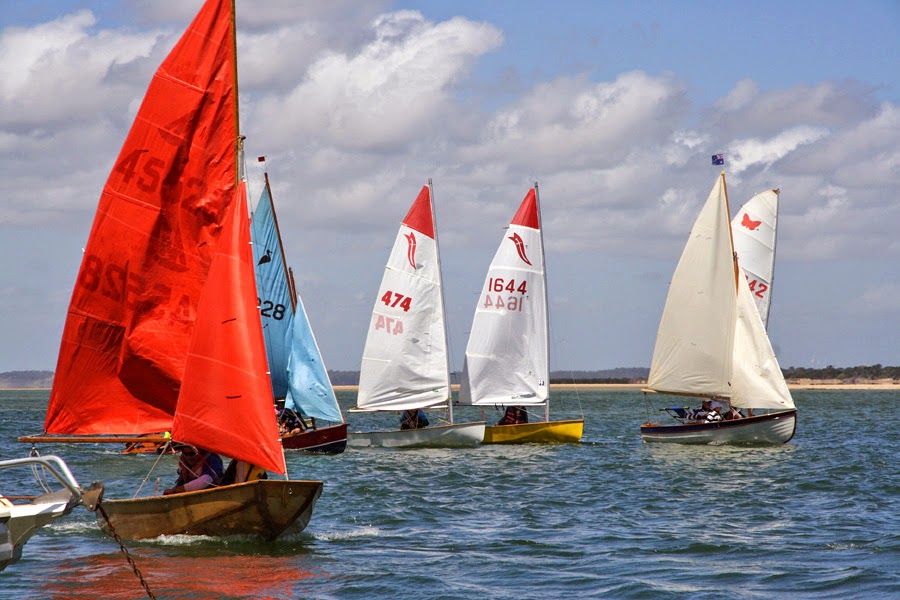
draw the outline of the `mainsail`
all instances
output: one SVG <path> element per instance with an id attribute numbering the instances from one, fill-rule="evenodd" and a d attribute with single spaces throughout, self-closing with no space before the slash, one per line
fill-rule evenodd
<path id="1" fill-rule="evenodd" d="M 773 284 L 777 229 L 779 190 L 775 189 L 757 194 L 741 207 L 732 222 L 732 230 L 735 250 L 746 277 L 751 294 L 760 315 L 764 328 L 767 324 Z"/>
<path id="2" fill-rule="evenodd" d="M 447 401 L 450 397 L 449 371 L 439 255 L 435 232 L 433 208 L 430 186 L 424 186 L 402 223 L 389 257 L 373 310 L 362 359 L 357 405 L 360 409 L 381 410 L 403 410 L 421 408 Z"/>
<path id="3" fill-rule="evenodd" d="M 44 428 L 47 433 L 149 433 L 171 428 L 200 297 L 223 220 L 235 195 L 237 122 L 236 70 L 229 2 L 207 2 L 157 71 L 102 192 L 69 307 Z"/>
<path id="4" fill-rule="evenodd" d="M 459 397 L 460 405 L 540 405 L 546 403 L 549 391 L 548 320 L 543 244 L 536 187 L 529 190 L 504 235 L 488 271 L 476 310 L 467 347 Z"/>
<path id="5" fill-rule="evenodd" d="M 659 392 L 726 398 L 731 396 L 736 309 L 736 281 L 724 173 L 718 179 L 693 227 L 670 284 L 657 335 L 647 387 Z"/>

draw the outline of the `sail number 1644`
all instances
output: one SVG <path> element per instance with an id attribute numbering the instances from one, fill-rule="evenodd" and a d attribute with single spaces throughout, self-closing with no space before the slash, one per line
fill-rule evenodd
<path id="1" fill-rule="evenodd" d="M 518 283 L 515 279 L 495 278 L 489 278 L 486 292 L 484 296 L 484 301 L 483 308 L 488 309 L 504 309 L 512 311 L 521 311 L 527 291 L 527 280 L 520 280 Z"/>

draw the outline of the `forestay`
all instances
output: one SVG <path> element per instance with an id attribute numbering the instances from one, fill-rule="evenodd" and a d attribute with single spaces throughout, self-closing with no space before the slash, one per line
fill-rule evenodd
<path id="1" fill-rule="evenodd" d="M 373 310 L 362 359 L 357 405 L 359 409 L 382 410 L 401 410 L 421 408 L 446 401 L 450 398 L 449 374 L 438 246 L 436 241 L 430 187 L 424 186 L 400 227 L 389 257 Z"/>
<path id="2" fill-rule="evenodd" d="M 534 187 L 526 195 L 503 238 L 491 264 L 478 302 L 467 346 L 459 396 L 460 405 L 538 405 L 546 403 L 549 389 L 548 320 L 543 248 L 539 209 L 536 191 Z"/>
<path id="3" fill-rule="evenodd" d="M 766 327 L 771 303 L 772 286 L 774 278 L 774 271 L 779 193 L 777 189 L 758 193 L 742 206 L 732 222 L 733 241 L 738 260 L 746 276 L 751 294 L 760 315 L 764 327 Z"/>
<path id="4" fill-rule="evenodd" d="M 736 310 L 736 281 L 724 173 L 718 179 L 692 229 L 689 238 L 671 281 L 656 340 L 647 387 L 659 392 L 728 398 L 731 394 Z"/>

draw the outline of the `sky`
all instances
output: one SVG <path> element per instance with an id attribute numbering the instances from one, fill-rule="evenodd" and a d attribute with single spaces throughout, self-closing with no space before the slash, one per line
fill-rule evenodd
<path id="1" fill-rule="evenodd" d="M 702 203 L 724 167 L 732 214 L 756 192 L 780 187 L 779 235 L 769 334 L 782 368 L 900 364 L 900 5 L 896 0 L 838 1 L 477 1 L 237 0 L 240 121 L 246 144 L 251 197 L 259 197 L 263 171 L 255 156 L 265 155 L 287 253 L 328 369 L 357 371 L 376 294 L 400 222 L 429 177 L 434 184 L 452 369 L 460 369 L 478 295 L 504 230 L 533 182 L 540 185 L 551 316 L 551 369 L 566 371 L 648 366 L 669 281 Z M 200 6 L 197 0 L 0 2 L 0 366 L 0 370 L 53 370 L 69 300 L 102 188 L 153 73 Z M 725 154 L 725 167 L 710 165 L 716 153 Z"/>

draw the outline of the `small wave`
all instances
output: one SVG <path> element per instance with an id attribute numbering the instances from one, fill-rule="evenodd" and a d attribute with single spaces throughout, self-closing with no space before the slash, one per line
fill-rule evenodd
<path id="1" fill-rule="evenodd" d="M 359 538 L 376 537 L 380 536 L 380 531 L 377 527 L 371 526 L 368 526 L 348 531 L 339 531 L 319 533 L 312 534 L 316 540 L 329 542 L 347 540 Z"/>

